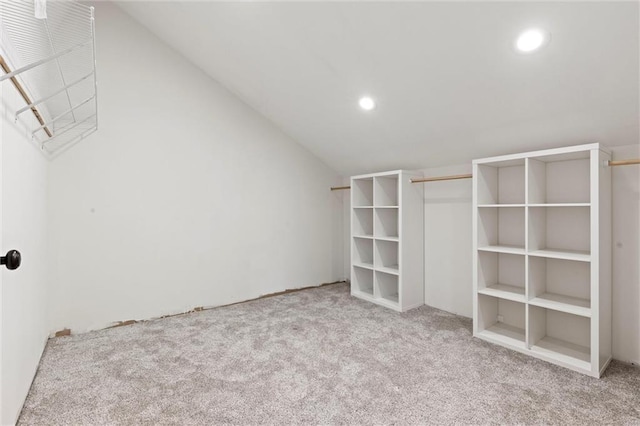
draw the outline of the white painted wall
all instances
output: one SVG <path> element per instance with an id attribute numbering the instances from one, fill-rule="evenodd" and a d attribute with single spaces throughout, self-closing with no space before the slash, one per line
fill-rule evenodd
<path id="1" fill-rule="evenodd" d="M 640 366 L 640 165 L 635 165 L 613 167 L 612 173 L 612 242 L 613 246 L 612 261 L 613 278 L 612 299 L 613 357 L 617 359 L 628 362 L 633 361 Z M 640 145 L 632 145 L 614 148 L 612 152 L 614 160 L 633 158 L 640 158 Z"/>
<path id="2" fill-rule="evenodd" d="M 472 187 L 470 178 L 462 180 L 442 181 L 424 183 L 424 228 L 425 238 L 424 245 L 425 261 L 425 303 L 436 308 L 468 317 L 472 316 L 472 206 Z M 424 177 L 455 175 L 471 173 L 471 164 L 428 169 L 423 169 Z"/>
<path id="3" fill-rule="evenodd" d="M 4 255 L 8 249 L 18 249 L 23 257 L 22 265 L 18 270 L 8 271 L 3 266 L 0 270 L 1 331 L 0 368 L 1 385 L 0 392 L 0 425 L 13 424 L 17 419 L 35 373 L 48 336 L 48 329 L 46 321 L 48 284 L 47 267 L 47 162 L 27 136 L 23 122 L 13 123 L 13 112 L 24 104 L 14 87 L 9 82 L 0 85 L 0 154 L 2 171 L 1 200 L 1 227 L 0 252 Z M 22 114 L 31 127 L 35 120 L 27 114 Z"/>
<path id="4" fill-rule="evenodd" d="M 424 183 L 425 281 L 425 303 L 436 308 L 472 318 L 472 188 L 471 179 Z M 627 362 L 634 361 L 640 363 L 640 166 L 620 166 L 612 170 L 613 220 L 613 331 L 613 358 Z M 471 173 L 471 164 L 423 169 L 424 177 Z M 613 159 L 640 158 L 640 145 L 635 144 L 612 148 Z M 345 236 L 345 273 L 348 277 L 349 253 L 349 238 Z M 348 219 L 349 197 L 344 194 L 345 220 Z M 345 232 L 350 233 L 348 220 L 345 224 Z"/>
<path id="5" fill-rule="evenodd" d="M 224 305 L 279 291 L 334 281 L 342 277 L 342 205 L 328 188 L 341 182 L 337 174 L 273 125 L 162 42 L 111 3 L 96 2 L 100 130 L 53 162 L 50 171 L 50 217 L 52 265 L 51 331 L 66 328 L 78 332 L 105 327 L 117 321 L 150 318 L 198 307 Z"/>

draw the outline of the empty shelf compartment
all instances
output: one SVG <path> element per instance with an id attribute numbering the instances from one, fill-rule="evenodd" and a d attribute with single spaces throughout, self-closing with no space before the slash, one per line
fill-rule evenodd
<path id="1" fill-rule="evenodd" d="M 535 306 L 529 306 L 529 327 L 531 343 L 529 349 L 541 356 L 577 369 L 589 370 L 591 358 L 590 352 L 590 319 L 584 317 Z"/>
<path id="2" fill-rule="evenodd" d="M 529 266 L 530 304 L 541 307 L 587 317 L 591 316 L 590 298 L 591 294 L 591 272 L 589 263 L 562 259 L 546 258 L 529 256 Z"/>
<path id="3" fill-rule="evenodd" d="M 494 252 L 484 252 L 482 251 L 478 253 L 478 292 L 486 295 L 523 303 L 525 302 L 525 257 L 511 254 Z"/>
<path id="4" fill-rule="evenodd" d="M 373 290 L 374 284 L 374 271 L 372 270 L 356 266 L 353 266 L 352 271 L 352 285 L 351 283 L 352 294 L 357 294 L 359 293 L 368 295 L 373 296 L 374 292 Z"/>
<path id="5" fill-rule="evenodd" d="M 477 337 L 504 345 L 519 349 L 525 349 L 525 304 L 516 302 L 482 294 L 478 294 L 478 312 Z"/>
<path id="6" fill-rule="evenodd" d="M 376 283 L 378 291 L 378 296 L 381 298 L 394 303 L 399 303 L 399 283 L 398 276 L 378 271 L 376 271 Z"/>

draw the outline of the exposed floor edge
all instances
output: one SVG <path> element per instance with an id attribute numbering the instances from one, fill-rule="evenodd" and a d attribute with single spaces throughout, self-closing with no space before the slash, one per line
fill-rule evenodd
<path id="1" fill-rule="evenodd" d="M 50 338 L 55 338 L 69 336 L 72 334 L 80 334 L 130 325 L 143 322 L 179 316 L 202 311 L 232 306 L 254 301 L 298 292 L 338 284 L 345 283 L 348 281 L 342 280 L 333 282 L 293 289 L 288 289 L 283 291 L 262 295 L 255 298 L 223 305 L 209 306 L 202 306 L 196 307 L 187 311 L 174 314 L 168 314 L 141 320 L 131 320 L 119 321 L 105 327 L 89 330 L 79 333 L 73 333 L 71 329 L 67 328 L 55 332 Z"/>

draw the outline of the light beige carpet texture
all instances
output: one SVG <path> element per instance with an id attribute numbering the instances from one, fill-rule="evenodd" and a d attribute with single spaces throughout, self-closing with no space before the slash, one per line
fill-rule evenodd
<path id="1" fill-rule="evenodd" d="M 547 424 L 640 425 L 640 371 L 614 361 L 602 379 L 594 379 L 473 338 L 471 320 L 425 306 L 402 314 L 351 297 L 346 284 L 337 284 L 241 304 L 49 341 L 20 419 L 22 425 L 90 425 L 337 424 L 436 424 Z"/>

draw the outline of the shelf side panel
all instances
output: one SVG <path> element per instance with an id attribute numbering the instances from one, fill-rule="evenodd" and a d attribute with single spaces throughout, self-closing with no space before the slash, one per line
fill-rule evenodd
<path id="1" fill-rule="evenodd" d="M 546 168 L 544 162 L 529 158 L 528 160 L 528 189 L 527 187 L 528 195 L 528 203 L 532 204 L 539 203 L 546 203 Z"/>
<path id="2" fill-rule="evenodd" d="M 612 274 L 612 268 L 611 249 L 612 245 L 611 226 L 611 168 L 605 165 L 607 161 L 611 159 L 610 155 L 600 150 L 593 150 L 591 162 L 592 174 L 597 173 L 597 182 L 591 183 L 598 188 L 592 188 L 591 196 L 593 201 L 592 212 L 592 224 L 592 237 L 598 236 L 597 244 L 592 238 L 593 249 L 592 254 L 592 288 L 597 294 L 597 304 L 593 302 L 593 292 L 592 296 L 592 310 L 597 305 L 595 316 L 598 326 L 597 337 L 592 334 L 593 344 L 597 349 L 592 352 L 592 365 L 598 367 L 598 377 L 601 370 L 605 367 L 612 357 L 612 290 L 611 286 Z M 598 210 L 597 215 L 593 213 L 596 206 Z M 595 268 L 597 268 L 597 279 L 595 276 Z"/>
<path id="3" fill-rule="evenodd" d="M 417 173 L 400 172 L 400 192 L 399 235 L 400 239 L 399 244 L 400 298 L 401 310 L 404 311 L 424 304 L 424 290 L 425 286 L 424 277 L 424 184 L 411 184 L 410 178 L 418 178 L 423 175 Z"/>

